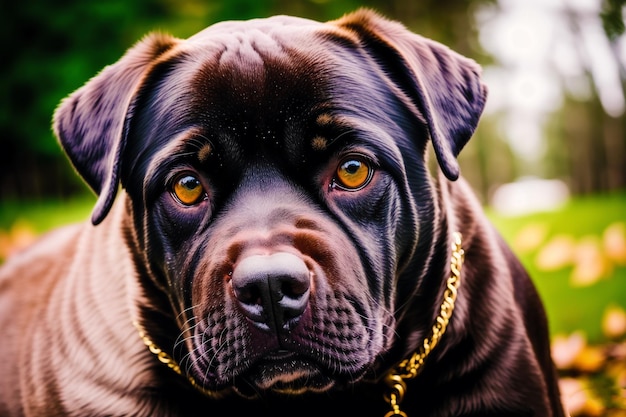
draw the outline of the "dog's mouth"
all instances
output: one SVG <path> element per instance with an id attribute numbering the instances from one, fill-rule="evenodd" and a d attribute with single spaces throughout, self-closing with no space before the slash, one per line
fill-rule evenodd
<path id="1" fill-rule="evenodd" d="M 323 371 L 321 367 L 312 360 L 290 351 L 278 350 L 263 357 L 242 374 L 235 379 L 234 389 L 241 395 L 245 397 L 256 397 L 264 393 L 271 393 L 283 395 L 297 395 L 309 392 L 325 392 L 334 386 L 336 381 Z"/>

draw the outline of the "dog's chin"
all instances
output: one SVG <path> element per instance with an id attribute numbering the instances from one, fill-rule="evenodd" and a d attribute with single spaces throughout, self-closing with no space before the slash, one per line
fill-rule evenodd
<path id="1" fill-rule="evenodd" d="M 263 358 L 252 366 L 248 371 L 236 378 L 234 389 L 242 396 L 249 398 L 270 395 L 299 395 L 307 393 L 318 393 L 327 391 L 336 385 L 336 381 L 332 378 L 311 360 L 292 354 L 285 353 Z"/>

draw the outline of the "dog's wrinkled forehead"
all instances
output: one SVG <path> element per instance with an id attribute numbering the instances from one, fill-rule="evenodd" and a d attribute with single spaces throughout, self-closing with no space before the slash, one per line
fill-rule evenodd
<path id="1" fill-rule="evenodd" d="M 304 141 L 311 141 L 309 121 L 315 112 L 324 113 L 320 84 L 309 77 L 294 76 L 294 59 L 280 49 L 278 43 L 271 44 L 269 39 L 263 49 L 250 41 L 258 39 L 258 35 L 253 38 L 239 37 L 239 42 L 200 48 L 190 54 L 183 54 L 164 65 L 164 72 L 155 76 L 154 82 L 140 101 L 130 126 L 129 137 L 123 167 L 126 178 L 146 175 L 141 165 L 150 162 L 157 153 L 164 160 L 196 151 L 201 162 L 216 151 L 225 159 L 222 163 L 225 169 L 236 165 L 236 159 L 251 161 L 262 154 L 301 154 L 305 151 L 293 147 L 301 147 Z M 150 163 L 155 167 L 164 165 L 158 158 Z"/>
<path id="2" fill-rule="evenodd" d="M 188 85 L 192 99 L 191 111 L 197 112 L 208 119 L 203 121 L 217 132 L 249 140 L 248 145 L 269 146 L 272 142 L 280 147 L 295 142 L 284 138 L 298 136 L 306 123 L 314 114 L 325 112 L 330 104 L 328 84 L 323 75 L 325 66 L 311 58 L 319 54 L 299 47 L 303 42 L 295 38 L 303 36 L 302 30 L 290 34 L 289 27 L 278 26 L 287 30 L 280 32 L 273 25 L 268 33 L 244 24 L 241 32 L 227 32 L 219 46 L 200 65 Z M 216 34 L 210 32 L 204 35 L 210 37 L 214 43 Z M 207 48 L 204 43 L 198 49 Z M 251 148 L 252 153 L 259 150 Z M 224 25 L 230 27 L 237 25 Z"/>
<path id="3" fill-rule="evenodd" d="M 302 160 L 327 149 L 328 145 L 348 130 L 365 129 L 355 121 L 350 122 L 350 114 L 357 116 L 364 112 L 356 107 L 370 108 L 366 111 L 385 119 L 391 111 L 382 100 L 392 101 L 375 86 L 376 80 L 364 69 L 356 65 L 356 57 L 349 57 L 349 50 L 340 58 L 322 42 L 315 30 L 308 34 L 301 26 L 273 25 L 272 21 L 300 23 L 302 19 L 280 18 L 259 21 L 260 28 L 248 22 L 220 24 L 189 39 L 180 53 L 163 62 L 154 70 L 137 104 L 131 127 L 127 153 L 130 163 L 146 163 L 151 154 L 159 151 L 165 159 L 176 153 L 189 152 L 181 146 L 186 143 L 196 150 L 201 160 L 217 147 L 228 152 L 222 156 L 250 161 L 263 154 L 279 159 Z M 338 86 L 338 79 L 342 71 L 352 73 Z M 355 105 L 351 91 L 362 96 Z M 312 29 L 320 25 L 313 22 Z"/>
<path id="4" fill-rule="evenodd" d="M 230 21 L 217 23 L 203 30 L 192 36 L 185 41 L 185 45 L 196 45 L 201 48 L 214 47 L 222 51 L 228 51 L 234 53 L 243 52 L 249 47 L 257 51 L 268 51 L 273 49 L 277 53 L 283 45 L 290 41 L 295 44 L 305 44 L 299 40 L 311 40 L 311 33 L 319 31 L 325 24 L 310 20 L 291 16 L 275 16 L 269 18 L 244 21 Z"/>
<path id="5" fill-rule="evenodd" d="M 283 80 L 296 77 L 302 73 L 292 73 L 297 67 L 297 59 L 305 60 L 310 51 L 302 49 L 308 39 L 312 44 L 314 31 L 320 24 L 301 19 L 283 16 L 256 20 L 244 22 L 227 22 L 214 25 L 184 41 L 181 53 L 188 56 L 199 65 L 200 75 L 205 77 L 207 82 L 229 82 L 234 94 L 247 95 L 246 86 L 256 86 L 260 91 L 250 91 L 253 93 L 261 91 L 271 79 L 275 72 L 279 72 Z M 280 89 L 280 84 L 267 84 L 270 89 Z M 262 99 L 258 95 L 250 99 Z M 303 26 L 305 21 L 309 26 Z"/>

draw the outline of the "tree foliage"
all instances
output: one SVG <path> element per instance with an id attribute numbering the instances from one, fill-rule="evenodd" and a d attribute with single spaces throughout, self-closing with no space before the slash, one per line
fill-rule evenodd
<path id="1" fill-rule="evenodd" d="M 104 2 L 73 0 L 30 0 L 11 5 L 2 4 L 0 29 L 4 64 L 0 68 L 0 139 L 2 146 L 0 157 L 0 198 L 65 195 L 86 189 L 74 175 L 51 132 L 50 122 L 53 111 L 61 99 L 80 86 L 105 66 L 116 61 L 124 51 L 150 31 L 163 31 L 185 38 L 213 23 L 224 20 L 263 17 L 276 14 L 289 14 L 320 20 L 334 19 L 359 7 L 369 7 L 403 23 L 416 32 L 439 41 L 482 63 L 489 63 L 491 59 L 480 47 L 473 13 L 484 4 L 496 4 L 495 0 L 268 0 L 112 0 Z M 486 126 L 479 133 L 472 148 L 467 151 L 470 177 L 479 189 L 488 190 L 496 182 L 503 182 L 515 176 L 515 159 L 506 145 L 498 139 L 497 129 Z M 625 30 L 621 16 L 624 0 L 605 0 L 602 15 L 605 29 L 609 39 L 615 39 Z M 496 150 L 500 153 L 494 159 L 493 154 Z"/>

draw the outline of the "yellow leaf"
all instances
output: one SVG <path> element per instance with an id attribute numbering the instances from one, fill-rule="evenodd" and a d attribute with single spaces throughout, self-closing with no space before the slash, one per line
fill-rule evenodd
<path id="1" fill-rule="evenodd" d="M 23 221 L 17 221 L 8 232 L 0 231 L 0 259 L 6 259 L 15 253 L 23 249 L 31 244 L 36 240 L 37 236 L 32 227 L 27 223 Z"/>
<path id="2" fill-rule="evenodd" d="M 617 222 L 608 226 L 603 233 L 603 244 L 605 253 L 607 257 L 617 264 L 626 265 L 626 224 L 622 222 Z"/>
<path id="3" fill-rule="evenodd" d="M 606 408 L 600 399 L 593 395 L 593 391 L 588 380 L 583 380 L 569 377 L 560 379 L 559 384 L 562 402 L 567 412 L 572 417 L 582 416 L 587 417 L 605 416 Z"/>
<path id="4" fill-rule="evenodd" d="M 573 364 L 574 368 L 584 372 L 594 372 L 599 370 L 604 364 L 607 358 L 601 348 L 596 347 L 586 346 L 579 353 L 576 357 Z"/>
<path id="5" fill-rule="evenodd" d="M 520 253 L 529 253 L 535 250 L 545 241 L 548 231 L 547 225 L 542 223 L 534 223 L 527 225 L 518 233 L 513 242 L 514 249 Z"/>
<path id="6" fill-rule="evenodd" d="M 18 221 L 12 227 L 11 234 L 12 245 L 15 251 L 20 250 L 28 246 L 33 243 L 36 238 L 36 234 L 31 225 L 23 221 Z"/>
<path id="7" fill-rule="evenodd" d="M 610 306 L 605 309 L 603 316 L 602 323 L 602 328 L 604 333 L 607 337 L 616 339 L 626 334 L 626 310 L 618 306 Z"/>
<path id="8" fill-rule="evenodd" d="M 551 353 L 555 366 L 560 369 L 571 369 L 578 356 L 586 346 L 586 337 L 581 331 L 575 332 L 568 336 L 562 335 L 556 335 L 553 339 L 551 345 Z"/>
<path id="9" fill-rule="evenodd" d="M 581 239 L 574 251 L 574 267 L 570 279 L 571 284 L 578 287 L 592 285 L 602 278 L 609 275 L 611 267 L 603 253 L 601 243 L 599 239 L 593 236 L 588 236 Z"/>
<path id="10" fill-rule="evenodd" d="M 582 382 L 573 378 L 562 378 L 559 382 L 562 402 L 568 413 L 572 416 L 580 415 L 584 408 L 588 398 L 586 389 Z"/>
<path id="11" fill-rule="evenodd" d="M 554 271 L 569 266 L 573 262 L 574 252 L 576 245 L 574 239 L 568 235 L 560 235 L 552 238 L 538 253 L 535 260 L 536 266 L 543 271 Z"/>
<path id="12" fill-rule="evenodd" d="M 2 231 L 0 231 L 0 260 L 8 258 L 9 254 L 10 254 L 11 248 L 10 236 L 6 233 Z"/>
<path id="13" fill-rule="evenodd" d="M 605 416 L 606 408 L 602 401 L 592 396 L 590 396 L 587 401 L 583 409 L 583 415 L 591 417 L 596 417 Z"/>

